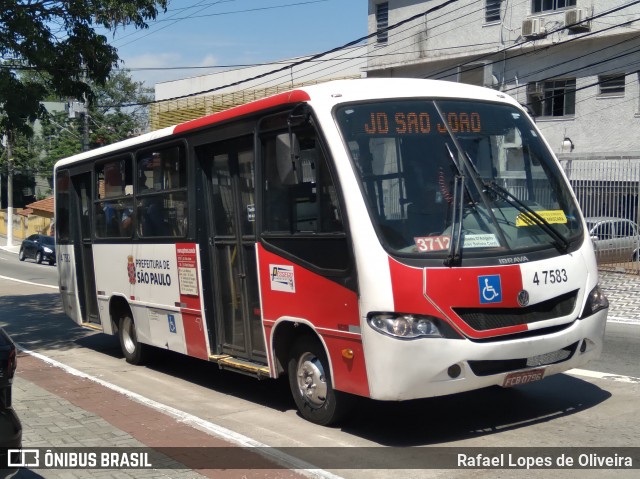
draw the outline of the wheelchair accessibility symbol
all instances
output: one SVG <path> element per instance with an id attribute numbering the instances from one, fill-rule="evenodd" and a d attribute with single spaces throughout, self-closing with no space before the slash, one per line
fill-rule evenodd
<path id="1" fill-rule="evenodd" d="M 170 314 L 168 315 L 167 316 L 168 320 L 169 328 L 170 333 L 177 333 L 177 329 L 176 325 L 175 316 Z"/>
<path id="2" fill-rule="evenodd" d="M 480 298 L 480 304 L 494 303 L 498 303 L 502 301 L 501 280 L 499 275 L 490 275 L 488 276 L 479 276 L 478 279 Z"/>

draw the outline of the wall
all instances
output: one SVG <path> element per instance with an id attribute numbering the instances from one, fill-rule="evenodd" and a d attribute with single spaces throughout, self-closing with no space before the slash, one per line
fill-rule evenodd
<path id="1" fill-rule="evenodd" d="M 21 240 L 33 234 L 49 234 L 49 230 L 52 219 L 34 215 L 30 215 L 27 217 L 21 215 L 17 215 L 14 210 L 13 217 L 13 236 L 14 240 Z M 0 234 L 6 236 L 7 232 L 7 213 L 5 209 L 0 212 Z"/>

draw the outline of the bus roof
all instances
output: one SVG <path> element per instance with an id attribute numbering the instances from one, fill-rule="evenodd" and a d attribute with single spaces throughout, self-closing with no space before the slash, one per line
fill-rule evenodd
<path id="1" fill-rule="evenodd" d="M 517 105 L 516 101 L 504 93 L 495 90 L 453 82 L 434 80 L 399 78 L 364 78 L 366 79 L 338 80 L 304 87 L 278 94 L 182 123 L 69 157 L 58 161 L 54 167 L 57 168 L 80 161 L 115 152 L 151 141 L 191 131 L 282 105 L 306 102 L 313 104 L 323 104 L 329 108 L 338 103 L 375 99 L 428 97 L 443 98 L 462 98 L 486 101 L 499 101 Z"/>

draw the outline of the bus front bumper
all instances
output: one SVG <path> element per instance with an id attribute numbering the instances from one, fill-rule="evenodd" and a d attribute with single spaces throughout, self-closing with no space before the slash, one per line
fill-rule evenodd
<path id="1" fill-rule="evenodd" d="M 608 310 L 604 309 L 582 320 L 576 319 L 569 327 L 554 333 L 511 340 L 498 338 L 489 342 L 476 342 L 465 339 L 422 338 L 414 340 L 401 340 L 380 334 L 368 327 L 363 333 L 370 397 L 379 400 L 405 400 L 440 396 L 478 389 L 495 385 L 506 386 L 522 384 L 579 367 L 598 357 L 601 353 Z"/>

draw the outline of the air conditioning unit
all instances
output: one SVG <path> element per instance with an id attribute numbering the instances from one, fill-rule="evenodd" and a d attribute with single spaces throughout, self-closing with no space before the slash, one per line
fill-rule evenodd
<path id="1" fill-rule="evenodd" d="M 546 29 L 544 26 L 544 19 L 540 18 L 529 18 L 522 21 L 522 36 L 526 38 L 540 38 L 546 36 Z"/>
<path id="2" fill-rule="evenodd" d="M 590 21 L 586 21 L 588 15 L 586 9 L 577 8 L 565 11 L 565 26 L 571 31 L 590 31 Z"/>

